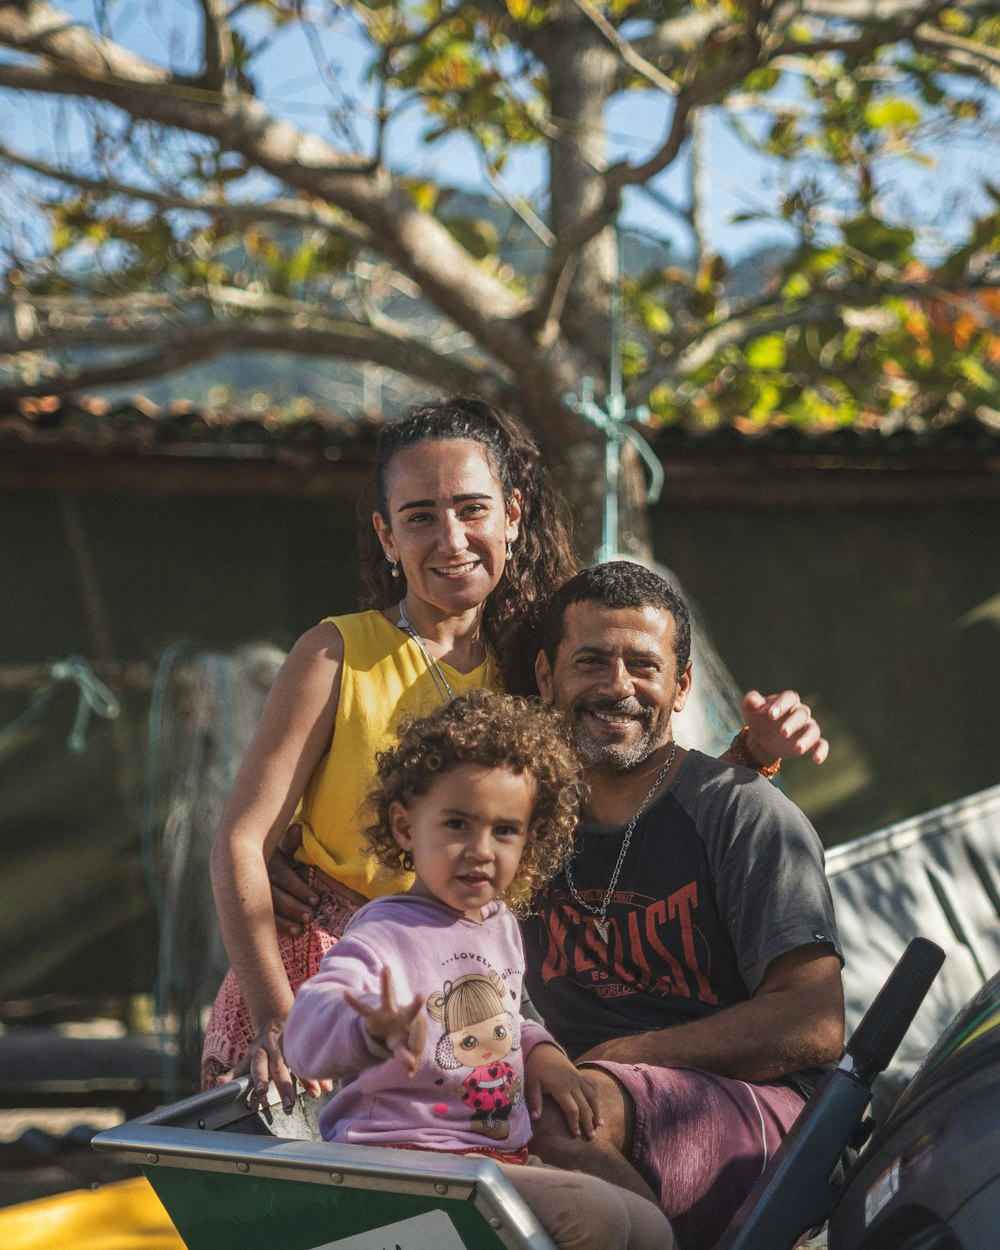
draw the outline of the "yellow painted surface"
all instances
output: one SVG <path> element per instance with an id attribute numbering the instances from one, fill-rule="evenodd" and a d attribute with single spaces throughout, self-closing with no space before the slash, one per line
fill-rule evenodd
<path id="1" fill-rule="evenodd" d="M 0 1209 L 0 1245 L 5 1250 L 60 1250 L 65 1247 L 75 1250 L 184 1250 L 184 1244 L 145 1177 L 104 1185 L 96 1190 L 79 1190 Z"/>

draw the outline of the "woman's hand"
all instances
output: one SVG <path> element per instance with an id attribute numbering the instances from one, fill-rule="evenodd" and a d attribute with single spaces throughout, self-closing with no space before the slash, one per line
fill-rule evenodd
<path id="1" fill-rule="evenodd" d="M 390 970 L 386 965 L 381 971 L 381 999 L 378 1006 L 369 1005 L 345 991 L 344 999 L 364 1020 L 365 1027 L 371 1037 L 401 1063 L 408 1076 L 414 1076 L 426 1042 L 426 1021 L 423 1011 L 424 997 L 418 994 L 408 1006 L 396 1006 Z"/>
<path id="2" fill-rule="evenodd" d="M 266 1022 L 254 1038 L 246 1055 L 234 1069 L 219 1076 L 219 1085 L 247 1074 L 251 1076 L 251 1089 L 248 1104 L 252 1110 L 266 1109 L 269 1082 L 273 1080 L 285 1111 L 290 1112 L 294 1107 L 296 1095 L 295 1078 L 285 1063 L 281 1043 L 284 1027 L 284 1019 L 276 1018 Z M 333 1089 L 335 1082 L 328 1080 L 301 1080 L 300 1083 L 307 1095 L 314 1098 Z"/>
<path id="3" fill-rule="evenodd" d="M 541 1115 L 543 1096 L 549 1096 L 562 1110 L 571 1135 L 593 1138 L 597 1127 L 603 1124 L 597 1092 L 586 1073 L 581 1071 L 554 1045 L 540 1041 L 530 1052 L 525 1061 L 525 1099 L 531 1120 L 537 1119 Z"/>
<path id="4" fill-rule="evenodd" d="M 248 1102 L 252 1110 L 266 1108 L 269 1083 L 272 1079 L 285 1111 L 292 1111 L 296 1098 L 295 1080 L 285 1063 L 281 1046 L 285 1019 L 276 1017 L 265 1022 L 254 1038 L 245 1056 L 232 1073 L 233 1077 L 249 1074 L 251 1079 L 251 1090 Z"/>

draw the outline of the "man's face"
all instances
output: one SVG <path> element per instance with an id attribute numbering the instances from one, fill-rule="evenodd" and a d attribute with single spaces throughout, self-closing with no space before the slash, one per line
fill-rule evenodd
<path id="1" fill-rule="evenodd" d="M 691 665 L 678 680 L 673 642 L 674 622 L 670 612 L 656 607 L 613 609 L 588 601 L 568 605 L 564 620 L 564 635 L 552 666 L 542 652 L 535 667 L 540 694 L 567 716 L 571 724 L 575 747 L 585 767 L 603 767 L 622 772 L 634 767 L 671 739 L 670 719 L 673 712 L 682 710 L 691 684 Z"/>

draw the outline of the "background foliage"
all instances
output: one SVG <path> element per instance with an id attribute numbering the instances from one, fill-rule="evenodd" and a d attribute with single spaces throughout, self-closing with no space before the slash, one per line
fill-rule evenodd
<path id="1" fill-rule="evenodd" d="M 5 399 L 140 383 L 206 362 L 277 352 L 353 363 L 356 388 L 336 394 L 337 407 L 393 407 L 428 389 L 473 390 L 521 412 L 561 470 L 581 517 L 583 545 L 592 533 L 601 438 L 566 399 L 590 376 L 660 422 L 885 426 L 1000 417 L 1000 169 L 996 168 L 1000 23 L 993 0 L 719 0 L 367 3 L 290 0 L 173 0 L 154 9 L 108 0 L 55 7 L 27 0 L 0 4 L 0 87 L 15 123 L 2 142 L 0 380 Z M 744 277 L 734 271 L 709 202 L 720 181 L 753 184 L 742 223 L 778 242 Z M 612 227 L 632 222 L 622 276 Z"/>

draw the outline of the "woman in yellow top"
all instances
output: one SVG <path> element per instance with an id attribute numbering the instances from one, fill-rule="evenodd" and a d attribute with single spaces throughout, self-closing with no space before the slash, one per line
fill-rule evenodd
<path id="1" fill-rule="evenodd" d="M 480 400 L 459 397 L 420 406 L 381 431 L 376 458 L 372 526 L 361 528 L 361 566 L 369 591 L 369 611 L 324 620 L 301 636 L 281 668 L 226 804 L 212 851 L 211 871 L 222 934 L 233 967 L 220 990 L 206 1034 L 201 1077 L 206 1088 L 238 1071 L 249 1071 L 259 1094 L 272 1078 L 287 1107 L 294 1098 L 294 1084 L 281 1055 L 281 1034 L 296 989 L 317 967 L 358 906 L 370 898 L 408 888 L 411 874 L 382 870 L 362 852 L 362 806 L 373 781 L 376 753 L 393 745 L 398 721 L 479 686 L 499 686 L 498 656 L 508 691 L 530 690 L 537 647 L 530 644 L 533 606 L 576 571 L 559 494 L 530 436 L 516 423 Z M 303 828 L 300 870 L 317 902 L 314 921 L 298 934 L 278 937 L 266 863 L 292 822 Z M 748 709 L 760 741 L 776 741 L 779 728 L 796 755 L 813 749 L 819 730 L 791 692 Z"/>
<path id="2" fill-rule="evenodd" d="M 461 398 L 421 406 L 382 430 L 376 455 L 374 526 L 362 529 L 362 570 L 369 589 L 370 611 L 325 620 L 298 639 L 278 675 L 222 815 L 210 862 L 221 929 L 232 965 L 206 1033 L 201 1080 L 208 1087 L 247 1059 L 257 1088 L 272 1077 L 287 1103 L 293 1088 L 279 1049 L 282 1030 L 296 987 L 314 971 L 357 907 L 369 898 L 407 888 L 411 875 L 380 870 L 363 852 L 361 809 L 374 776 L 375 754 L 393 744 L 398 721 L 476 687 L 500 685 L 497 655 L 519 653 L 509 639 L 530 615 L 531 604 L 575 571 L 559 495 L 533 441 L 511 420 L 480 400 Z M 292 819 L 303 827 L 303 845 L 297 856 L 309 869 L 309 885 L 320 900 L 316 922 L 298 939 L 277 938 L 266 870 L 267 861 Z"/>

